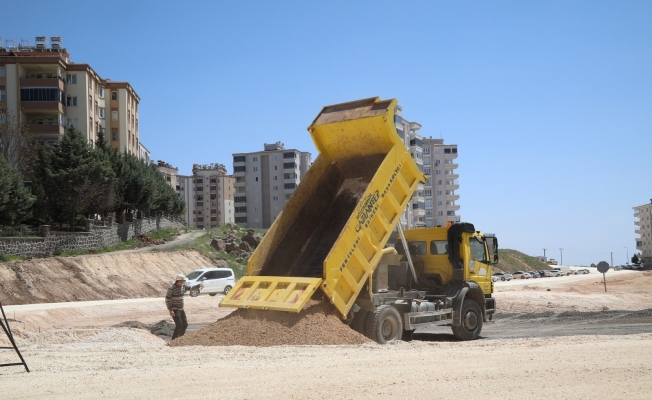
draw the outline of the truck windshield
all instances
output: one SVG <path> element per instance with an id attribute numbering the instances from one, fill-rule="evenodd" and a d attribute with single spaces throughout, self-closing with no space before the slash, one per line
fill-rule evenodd
<path id="1" fill-rule="evenodd" d="M 484 242 L 475 238 L 470 238 L 470 242 L 471 258 L 477 261 L 487 261 L 485 251 L 485 247 Z"/>

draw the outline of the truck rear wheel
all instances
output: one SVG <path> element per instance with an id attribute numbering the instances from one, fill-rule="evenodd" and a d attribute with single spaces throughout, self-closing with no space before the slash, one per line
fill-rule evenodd
<path id="1" fill-rule="evenodd" d="M 480 306 L 475 301 L 468 299 L 463 300 L 462 313 L 462 317 L 460 326 L 452 326 L 452 331 L 455 337 L 461 340 L 474 340 L 478 338 L 482 329 L 483 323 L 483 318 Z"/>
<path id="2" fill-rule="evenodd" d="M 385 344 L 389 342 L 402 339 L 403 327 L 401 316 L 397 309 L 389 305 L 380 305 L 374 313 L 368 316 L 366 323 L 366 333 L 369 338 L 381 344 Z"/>
<path id="3" fill-rule="evenodd" d="M 368 317 L 369 317 L 371 313 L 367 311 L 363 310 L 359 310 L 355 315 L 350 325 L 352 329 L 364 335 L 365 335 L 366 321 Z"/>

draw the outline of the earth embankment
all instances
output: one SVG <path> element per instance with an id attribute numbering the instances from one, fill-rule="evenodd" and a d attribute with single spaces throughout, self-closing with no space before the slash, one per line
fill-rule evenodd
<path id="1" fill-rule="evenodd" d="M 189 250 L 168 252 L 150 252 L 123 254 L 118 253 L 86 256 L 41 258 L 17 262 L 0 263 L 0 301 L 6 305 L 116 299 L 150 297 L 161 297 L 179 272 L 186 274 L 196 269 L 215 266 L 210 260 L 197 251 Z"/>

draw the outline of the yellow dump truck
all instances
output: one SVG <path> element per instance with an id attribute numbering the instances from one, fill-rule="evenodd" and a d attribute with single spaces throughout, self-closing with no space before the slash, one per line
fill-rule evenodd
<path id="1" fill-rule="evenodd" d="M 308 129 L 319 152 L 316 160 L 249 260 L 247 273 L 223 299 L 220 306 L 299 312 L 319 288 L 339 312 L 346 323 L 380 343 L 410 337 L 415 329 L 429 325 L 450 325 L 458 338 L 467 340 L 478 338 L 484 321 L 490 319 L 495 309 L 490 266 L 498 261 L 496 237 L 477 232 L 471 224 L 465 223 L 439 228 L 428 228 L 403 231 L 399 222 L 414 193 L 427 179 L 409 153 L 395 127 L 396 100 L 371 98 L 324 107 Z M 402 234 L 395 247 L 385 246 L 396 228 Z M 374 273 L 379 265 L 387 265 L 386 280 Z"/>

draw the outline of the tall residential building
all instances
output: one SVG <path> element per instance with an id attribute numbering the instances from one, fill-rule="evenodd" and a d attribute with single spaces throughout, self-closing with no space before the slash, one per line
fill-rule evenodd
<path id="1" fill-rule="evenodd" d="M 425 194 L 426 200 L 426 226 L 445 226 L 449 222 L 460 222 L 461 218 L 456 212 L 461 208 L 456 202 L 460 196 L 455 192 L 459 187 L 458 177 L 460 176 L 455 172 L 459 165 L 454 161 L 458 155 L 458 149 L 456 144 L 444 144 L 444 139 L 433 139 L 430 137 L 422 141 L 423 145 L 424 161 L 424 173 L 429 174 L 430 178 L 426 186 Z M 431 185 L 432 189 L 427 185 Z"/>
<path id="2" fill-rule="evenodd" d="M 67 126 L 72 125 L 79 129 L 90 143 L 95 141 L 100 130 L 104 130 L 106 138 L 112 147 L 142 157 L 149 157 L 149 153 L 139 141 L 138 114 L 139 97 L 128 82 L 118 82 L 101 78 L 90 65 L 71 62 L 69 53 L 62 45 L 61 37 L 49 37 L 49 46 L 45 37 L 36 37 L 34 45 L 23 39 L 18 46 L 13 40 L 5 40 L 4 46 L 0 38 L 0 105 L 6 107 L 10 116 L 17 119 L 28 127 L 30 133 L 46 146 L 52 146 L 62 137 Z"/>
<path id="3" fill-rule="evenodd" d="M 648 263 L 652 262 L 652 198 L 650 203 L 632 208 L 636 211 L 634 211 L 634 217 L 639 219 L 633 223 L 637 226 L 635 232 L 638 236 L 636 239 L 636 249 L 640 251 L 644 262 Z"/>
<path id="4" fill-rule="evenodd" d="M 264 151 L 249 153 L 233 153 L 233 163 L 235 182 L 235 223 L 241 226 L 260 229 L 268 229 L 285 205 L 308 170 L 311 163 L 311 154 L 294 149 L 285 149 L 283 143 L 278 142 L 273 144 L 264 144 Z"/>
<path id="5" fill-rule="evenodd" d="M 162 160 L 157 160 L 157 167 L 159 171 L 164 177 L 165 181 L 178 193 L 180 192 L 180 187 L 177 181 L 178 172 L 178 168 L 174 167 L 168 163 Z"/>
<path id="6" fill-rule="evenodd" d="M 404 213 L 401 220 L 405 227 L 410 228 L 425 226 L 429 227 L 440 226 L 446 226 L 447 222 L 460 222 L 460 216 L 455 212 L 460 209 L 456 202 L 460 197 L 454 192 L 459 188 L 458 176 L 455 171 L 458 165 L 452 161 L 457 157 L 457 145 L 443 145 L 443 139 L 424 139 L 419 132 L 422 126 L 416 122 L 409 122 L 402 117 L 402 106 L 396 106 L 395 123 L 397 132 L 404 142 L 420 170 L 429 177 L 425 185 L 418 185 L 408 208 Z"/>
<path id="7" fill-rule="evenodd" d="M 187 221 L 189 226 L 194 226 L 200 229 L 204 228 L 209 229 L 216 228 L 230 222 L 234 222 L 234 177 L 227 175 L 225 165 L 215 163 L 213 164 L 194 164 L 192 170 L 193 174 L 191 187 L 194 194 L 192 201 L 193 210 L 192 220 Z M 185 190 L 189 189 L 186 185 Z"/>

